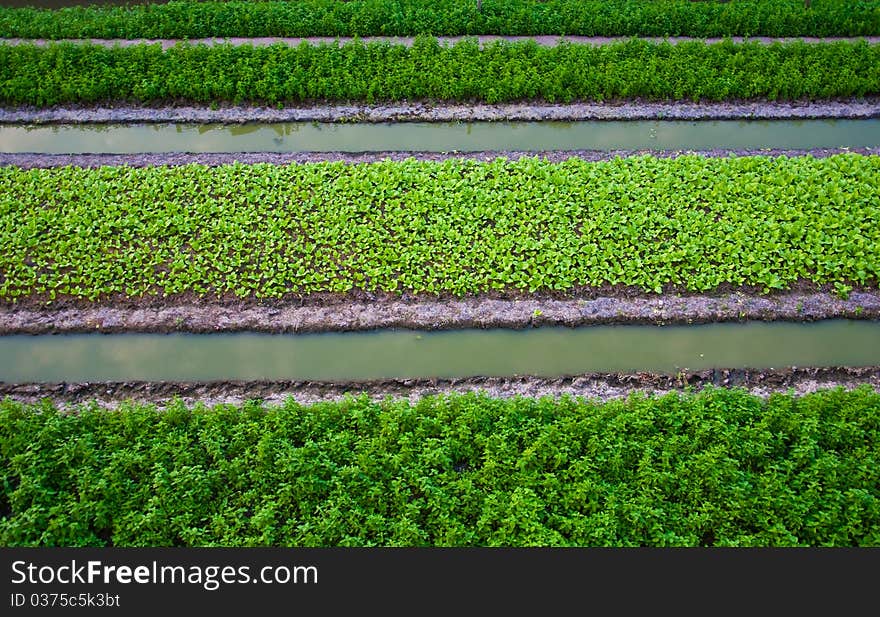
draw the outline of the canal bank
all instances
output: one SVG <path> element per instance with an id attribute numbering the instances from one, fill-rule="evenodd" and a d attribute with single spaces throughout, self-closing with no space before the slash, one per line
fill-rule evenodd
<path id="1" fill-rule="evenodd" d="M 226 123 L 325 122 L 454 122 L 503 121 L 664 120 L 827 119 L 867 119 L 880 117 L 880 96 L 849 99 L 783 102 L 775 101 L 695 102 L 689 101 L 652 102 L 637 100 L 609 100 L 601 102 L 548 103 L 530 102 L 495 104 L 474 103 L 470 104 L 429 101 L 413 101 L 378 104 L 307 104 L 279 107 L 219 104 L 212 106 L 178 105 L 153 106 L 135 105 L 71 105 L 42 108 L 26 106 L 0 108 L 0 124 L 132 123 Z"/>
<path id="2" fill-rule="evenodd" d="M 624 288 L 612 295 L 608 289 L 573 297 L 556 297 L 544 294 L 523 294 L 506 298 L 489 295 L 463 298 L 428 299 L 364 293 L 356 297 L 313 294 L 299 300 L 248 302 L 234 297 L 225 302 L 193 298 L 166 298 L 148 296 L 96 303 L 86 300 L 55 301 L 48 307 L 35 297 L 0 305 L 0 335 L 64 333 L 166 333 L 177 332 L 200 333 L 221 332 L 304 333 L 361 331 L 388 328 L 424 330 L 443 330 L 469 328 L 528 328 L 538 326 L 578 326 L 624 324 L 655 324 L 680 325 L 753 320 L 804 322 L 838 318 L 880 320 L 880 291 L 868 289 L 854 290 L 844 299 L 832 292 L 812 289 L 805 283 L 802 290 L 761 294 L 757 290 L 688 295 L 629 293 Z"/>
<path id="3" fill-rule="evenodd" d="M 303 404 L 343 400 L 349 397 L 365 395 L 375 400 L 404 399 L 415 402 L 426 396 L 482 392 L 498 399 L 521 396 L 534 398 L 570 396 L 605 401 L 625 398 L 634 395 L 659 396 L 675 392 L 695 392 L 708 387 L 731 387 L 743 389 L 755 395 L 767 397 L 775 393 L 793 393 L 799 395 L 838 387 L 850 390 L 866 386 L 880 393 L 880 366 L 856 368 L 788 368 L 771 371 L 729 370 L 683 371 L 673 376 L 645 373 L 589 374 L 550 379 L 525 376 L 453 379 L 389 380 L 354 383 L 272 381 L 224 382 L 176 382 L 0 383 L 0 397 L 36 404 L 46 399 L 63 408 L 72 408 L 83 403 L 93 403 L 112 409 L 129 402 L 156 404 L 161 407 L 180 401 L 188 406 L 225 404 L 240 405 L 249 401 L 259 401 L 268 405 L 279 405 L 291 399 Z"/>

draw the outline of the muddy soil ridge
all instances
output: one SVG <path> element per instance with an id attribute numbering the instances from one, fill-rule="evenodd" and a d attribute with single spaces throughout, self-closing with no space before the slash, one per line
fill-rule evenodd
<path id="1" fill-rule="evenodd" d="M 448 379 L 406 379 L 359 382 L 259 381 L 181 382 L 112 382 L 0 384 L 0 397 L 28 403 L 36 403 L 47 399 L 64 408 L 93 403 L 112 409 L 124 402 L 149 403 L 162 407 L 179 400 L 190 407 L 200 404 L 210 407 L 221 404 L 239 405 L 247 401 L 256 401 L 269 405 L 280 405 L 291 399 L 301 404 L 340 400 L 365 395 L 374 400 L 407 399 L 414 402 L 426 396 L 480 392 L 496 398 L 506 398 L 520 396 L 533 398 L 570 396 L 602 401 L 624 398 L 637 393 L 654 396 L 677 392 L 696 392 L 708 387 L 741 388 L 764 398 L 775 393 L 793 393 L 799 395 L 838 387 L 850 389 L 866 386 L 880 392 L 880 366 L 861 368 L 823 368 L 793 367 L 768 371 L 718 369 L 682 372 L 672 375 L 653 373 L 593 373 L 555 378 L 541 378 L 525 376 Z"/>
<path id="2" fill-rule="evenodd" d="M 325 302 L 223 302 L 144 299 L 142 305 L 135 298 L 117 306 L 74 302 L 53 307 L 0 303 L 0 335 L 98 332 L 103 333 L 141 332 L 146 333 L 190 332 L 195 333 L 248 331 L 270 333 L 305 333 L 359 331 L 387 328 L 434 330 L 473 328 L 522 328 L 542 326 L 576 326 L 623 324 L 675 325 L 756 320 L 771 321 L 810 321 L 838 318 L 861 319 L 880 319 L 880 290 L 852 291 L 846 300 L 826 291 L 794 291 L 764 295 L 736 292 L 713 295 L 632 295 L 561 298 L 531 294 L 510 298 L 484 296 L 424 300 L 387 296 L 358 300 L 327 298 Z"/>
<path id="3" fill-rule="evenodd" d="M 543 47 L 553 47 L 564 43 L 596 46 L 623 43 L 636 39 L 652 43 L 668 43 L 674 45 L 681 43 L 697 42 L 711 45 L 729 41 L 736 44 L 749 43 L 766 45 L 795 43 L 820 44 L 839 42 L 865 42 L 871 45 L 880 44 L 880 36 L 834 37 L 772 37 L 762 36 L 750 37 L 736 36 L 724 38 L 720 37 L 706 37 L 702 38 L 682 36 L 662 37 L 614 37 L 567 35 L 463 35 L 459 36 L 431 36 L 444 48 L 465 41 L 474 41 L 482 47 L 500 42 L 515 43 L 532 42 Z M 160 45 L 164 51 L 180 44 L 198 46 L 214 46 L 223 45 L 265 47 L 278 44 L 295 47 L 304 43 L 308 45 L 344 45 L 357 41 L 364 44 L 383 43 L 412 47 L 416 39 L 411 36 L 383 36 L 345 37 L 315 36 L 311 37 L 216 37 L 184 39 L 149 39 L 145 38 L 113 39 L 86 38 L 82 39 L 40 39 L 0 38 L 0 44 L 11 45 L 30 45 L 43 46 L 62 43 L 80 45 L 90 44 L 109 48 L 142 45 Z"/>
<path id="4" fill-rule="evenodd" d="M 196 164 L 212 167 L 224 165 L 265 163 L 279 165 L 324 162 L 341 162 L 349 164 L 361 164 L 385 161 L 401 161 L 412 159 L 423 161 L 441 161 L 449 159 L 464 159 L 488 162 L 501 157 L 513 161 L 523 158 L 538 158 L 552 162 L 559 162 L 573 158 L 593 162 L 648 155 L 660 158 L 675 158 L 688 155 L 719 158 L 734 156 L 796 157 L 805 156 L 820 158 L 846 153 L 874 156 L 880 155 L 880 147 L 862 148 L 768 149 L 660 150 L 609 150 L 505 151 L 446 152 L 391 151 L 360 153 L 332 152 L 300 152 L 284 153 L 262 152 L 230 153 L 154 153 L 132 154 L 64 154 L 0 153 L 0 166 L 14 166 L 23 169 L 47 168 L 71 166 L 86 168 L 109 166 L 149 167 L 154 166 L 176 166 Z"/>
<path id="5" fill-rule="evenodd" d="M 319 103 L 277 107 L 220 104 L 212 107 L 183 104 L 158 106 L 132 105 L 127 103 L 60 106 L 45 108 L 30 106 L 0 108 L 0 123 L 44 124 L 75 123 L 221 123 L 316 122 L 419 122 L 637 120 L 856 119 L 880 118 L 880 96 L 836 100 L 780 102 L 761 101 L 700 102 L 684 101 L 653 102 L 638 100 L 554 104 L 533 102 L 499 104 L 408 101 L 371 105 L 364 103 L 335 104 Z"/>

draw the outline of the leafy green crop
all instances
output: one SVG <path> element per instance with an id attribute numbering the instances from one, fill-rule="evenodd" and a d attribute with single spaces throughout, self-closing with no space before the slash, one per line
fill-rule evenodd
<path id="1" fill-rule="evenodd" d="M 301 0 L 294 2 L 270 1 L 206 1 L 186 0 L 126 7 L 98 6 L 67 8 L 53 11 L 28 8 L 0 8 L 0 37 L 47 38 L 174 38 L 271 36 L 438 35 L 487 34 L 524 35 L 676 36 L 851 36 L 880 34 L 880 14 L 875 0 L 812 0 L 812 8 L 805 10 L 803 0 L 734 0 L 730 2 L 673 0 L 484 0 L 478 14 L 475 0 Z"/>
<path id="2" fill-rule="evenodd" d="M 830 390 L 804 396 L 772 395 L 767 401 L 738 390 L 710 389 L 701 393 L 650 398 L 643 395 L 604 404 L 574 399 L 493 399 L 477 394 L 375 403 L 363 397 L 305 407 L 292 402 L 267 410 L 256 404 L 189 409 L 178 403 L 163 411 L 127 403 L 115 412 L 83 406 L 78 414 L 61 414 L 51 406 L 0 402 L 0 544 L 81 546 L 252 545 L 333 546 L 537 546 L 880 546 L 880 396 L 866 386 L 856 391 Z"/>
<path id="3" fill-rule="evenodd" d="M 570 292 L 579 287 L 624 285 L 657 292 L 666 287 L 706 292 L 724 285 L 785 289 L 802 278 L 818 284 L 876 285 L 880 278 L 880 157 L 844 154 L 823 158 L 749 157 L 707 158 L 691 155 L 669 160 L 644 156 L 595 163 L 573 158 L 556 164 L 534 158 L 481 162 L 459 159 L 431 162 L 323 163 L 277 166 L 267 164 L 218 166 L 66 168 L 25 170 L 0 167 L 0 298 L 10 302 L 23 297 L 99 299 L 113 293 L 128 296 L 186 293 L 261 298 L 320 292 L 380 291 L 462 295 L 498 290 Z"/>
<path id="4" fill-rule="evenodd" d="M 638 40 L 600 46 L 567 43 L 545 48 L 533 42 L 495 42 L 483 48 L 472 38 L 448 47 L 431 37 L 419 37 L 412 47 L 383 42 L 287 46 L 281 43 L 265 47 L 223 45 L 213 46 L 180 44 L 164 52 L 159 44 L 115 48 L 59 42 L 45 47 L 0 45 L 0 103 L 44 106 L 76 102 L 125 101 L 151 103 L 178 101 L 213 103 L 222 101 L 278 104 L 317 101 L 477 100 L 491 103 L 518 100 L 561 102 L 642 98 L 652 100 L 711 100 L 754 99 L 789 100 L 880 95 L 880 45 L 857 42 L 764 44 L 723 42 L 654 43 Z"/>

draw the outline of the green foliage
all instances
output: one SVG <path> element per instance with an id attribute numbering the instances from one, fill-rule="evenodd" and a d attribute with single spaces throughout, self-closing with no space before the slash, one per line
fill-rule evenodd
<path id="1" fill-rule="evenodd" d="M 596 163 L 572 158 L 557 164 L 534 158 L 483 162 L 461 159 L 432 162 L 322 163 L 276 166 L 270 164 L 217 166 L 66 168 L 24 170 L 0 167 L 0 298 L 7 302 L 32 295 L 44 300 L 187 293 L 262 298 L 321 292 L 347 293 L 355 290 L 462 295 L 501 290 L 570 292 L 578 288 L 623 285 L 659 292 L 665 287 L 704 292 L 726 285 L 784 289 L 803 279 L 827 286 L 876 285 L 880 278 L 880 157 L 844 153 L 826 158 L 747 157 L 708 158 L 692 155 L 667 160 L 644 155 Z"/>
<path id="2" fill-rule="evenodd" d="M 280 43 L 265 47 L 222 45 L 212 47 L 181 43 L 164 52 L 159 44 L 114 48 L 60 42 L 43 47 L 32 45 L 0 45 L 0 103 L 43 106 L 108 101 L 155 103 L 182 100 L 207 104 L 223 101 L 272 104 L 317 101 L 477 100 L 492 103 L 517 100 L 541 100 L 556 102 L 642 98 L 648 100 L 711 100 L 756 99 L 789 100 L 880 95 L 880 46 L 861 41 L 812 44 L 797 42 L 784 44 L 687 42 L 676 44 L 632 40 L 600 46 L 567 43 L 545 48 L 532 41 L 518 42 L 497 41 L 481 49 L 475 38 L 448 47 L 432 37 L 419 37 L 412 47 L 382 42 L 288 46 Z"/>
<path id="3" fill-rule="evenodd" d="M 61 413 L 48 404 L 29 406 L 10 401 L 0 402 L 0 475 L 0 541 L 1 545 L 126 546 L 206 545 L 383 546 L 565 545 L 588 546 L 880 546 L 880 396 L 867 387 L 855 391 L 829 390 L 803 396 L 773 395 L 766 401 L 739 390 L 711 389 L 697 395 L 633 396 L 627 400 L 601 404 L 578 399 L 493 399 L 475 394 L 375 403 L 364 397 L 306 407 L 292 402 L 266 410 L 255 404 L 188 409 L 179 403 L 164 411 L 128 403 L 115 412 L 84 406 L 75 414 Z"/>
<path id="4" fill-rule="evenodd" d="M 811 9 L 805 10 L 803 0 L 733 0 L 729 2 L 676 0 L 484 0 L 478 14 L 475 0 L 298 0 L 294 2 L 207 1 L 185 0 L 159 4 L 145 4 L 126 7 L 110 6 L 73 7 L 53 11 L 30 8 L 0 8 L 0 37 L 47 38 L 174 38 L 270 36 L 441 35 L 485 34 L 524 35 L 665 36 L 851 36 L 880 34 L 880 11 L 875 0 L 813 0 Z"/>

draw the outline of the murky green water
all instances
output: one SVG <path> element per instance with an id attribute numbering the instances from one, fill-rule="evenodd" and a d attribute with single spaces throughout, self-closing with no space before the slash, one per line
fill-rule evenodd
<path id="1" fill-rule="evenodd" d="M 194 335 L 91 334 L 0 337 L 0 382 L 47 381 L 184 380 L 250 379 L 347 380 L 394 378 L 536 375 L 555 376 L 596 371 L 647 371 L 673 373 L 679 369 L 736 368 L 767 368 L 789 366 L 880 366 L 880 322 L 831 320 L 809 324 L 761 322 L 688 326 L 603 326 L 572 329 L 551 327 L 521 330 L 465 330 L 438 332 L 392 331 L 299 335 L 273 335 L 246 333 Z"/>
<path id="2" fill-rule="evenodd" d="M 30 126 L 0 125 L 0 152 L 69 153 L 109 153 L 132 154 L 147 152 L 316 152 L 427 151 L 435 152 L 513 150 L 529 151 L 590 149 L 595 150 L 753 149 L 768 148 L 790 149 L 880 146 L 880 119 L 858 120 L 748 121 L 627 121 L 429 123 L 361 123 L 357 124 L 295 123 L 231 125 L 208 124 L 72 125 Z"/>

